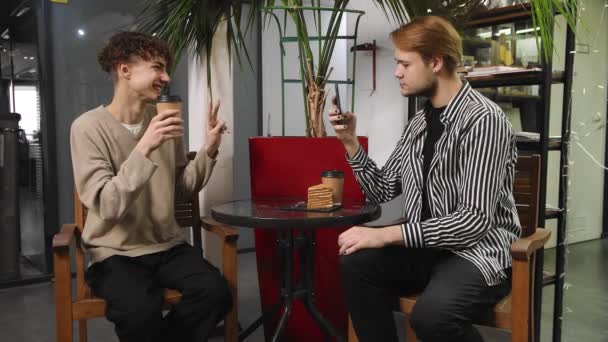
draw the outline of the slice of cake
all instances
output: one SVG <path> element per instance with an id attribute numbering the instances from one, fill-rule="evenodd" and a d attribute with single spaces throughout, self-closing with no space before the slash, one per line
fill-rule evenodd
<path id="1" fill-rule="evenodd" d="M 308 194 L 307 209 L 331 208 L 333 206 L 332 193 L 332 188 L 328 186 L 323 184 L 318 184 L 320 185 L 315 185 L 308 188 Z"/>

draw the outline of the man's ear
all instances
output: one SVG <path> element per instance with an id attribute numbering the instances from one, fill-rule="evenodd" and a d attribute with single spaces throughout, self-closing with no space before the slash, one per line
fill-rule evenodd
<path id="1" fill-rule="evenodd" d="M 444 60 L 442 56 L 439 55 L 435 55 L 431 57 L 432 69 L 434 73 L 439 73 L 443 66 L 444 62 Z"/>
<path id="2" fill-rule="evenodd" d="M 116 74 L 117 78 L 121 78 L 130 79 L 131 75 L 131 70 L 130 66 L 126 63 L 119 63 L 116 68 Z"/>

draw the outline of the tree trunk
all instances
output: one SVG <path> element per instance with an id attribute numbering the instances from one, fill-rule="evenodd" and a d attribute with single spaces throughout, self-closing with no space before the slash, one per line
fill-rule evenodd
<path id="1" fill-rule="evenodd" d="M 325 90 L 312 82 L 308 84 L 307 98 L 307 102 L 309 118 L 309 133 L 311 137 L 323 137 L 327 136 L 323 118 L 324 110 L 327 94 Z"/>

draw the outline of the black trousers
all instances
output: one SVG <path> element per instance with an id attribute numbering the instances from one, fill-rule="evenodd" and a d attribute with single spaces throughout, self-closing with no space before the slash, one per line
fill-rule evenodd
<path id="1" fill-rule="evenodd" d="M 384 248 L 361 250 L 350 255 L 342 256 L 340 260 L 340 271 L 347 306 L 356 332 L 361 342 L 381 341 L 385 342 L 398 341 L 395 323 L 392 312 L 398 308 L 398 297 L 407 295 L 423 293 L 418 299 L 411 316 L 410 321 L 418 339 L 427 342 L 453 342 L 483 341 L 479 333 L 472 325 L 475 320 L 492 309 L 496 303 L 509 293 L 511 283 L 509 278 L 496 286 L 488 286 L 481 272 L 470 262 L 448 251 L 429 249 L 412 249 L 394 246 Z"/>
<path id="2" fill-rule="evenodd" d="M 95 294 L 107 301 L 106 317 L 115 324 L 115 330 L 121 342 L 192 341 L 206 341 L 213 330 L 231 308 L 232 304 L 231 292 L 226 281 L 216 268 L 204 259 L 202 250 L 183 243 L 167 251 L 137 257 L 113 256 L 91 266 L 86 272 L 86 280 Z M 162 314 L 163 288 L 172 288 L 180 291 L 183 296 L 181 301 L 173 307 L 164 318 Z"/>

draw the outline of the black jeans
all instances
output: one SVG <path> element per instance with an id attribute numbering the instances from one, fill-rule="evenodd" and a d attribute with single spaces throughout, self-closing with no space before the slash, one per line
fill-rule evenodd
<path id="1" fill-rule="evenodd" d="M 381 341 L 386 342 L 398 340 L 392 311 L 397 310 L 399 296 L 423 293 L 418 299 L 411 316 L 410 321 L 418 338 L 425 342 L 432 342 L 436 341 L 451 342 L 483 341 L 477 330 L 471 324 L 482 315 L 493 309 L 494 305 L 510 292 L 511 283 L 509 278 L 496 286 L 488 286 L 481 272 L 470 262 L 450 252 L 431 249 L 411 249 L 403 247 L 392 246 L 378 249 L 366 249 L 340 258 L 340 268 L 346 303 L 356 332 L 361 342 Z"/>
<path id="2" fill-rule="evenodd" d="M 106 317 L 115 324 L 115 330 L 121 342 L 184 341 L 206 341 L 213 330 L 231 308 L 232 304 L 231 292 L 226 281 L 217 269 L 204 259 L 202 250 L 183 243 L 167 251 L 137 257 L 113 256 L 91 266 L 86 272 L 86 280 L 95 294 L 107 301 Z M 172 288 L 180 291 L 183 296 L 181 301 L 173 307 L 165 317 L 162 316 L 163 288 Z"/>

